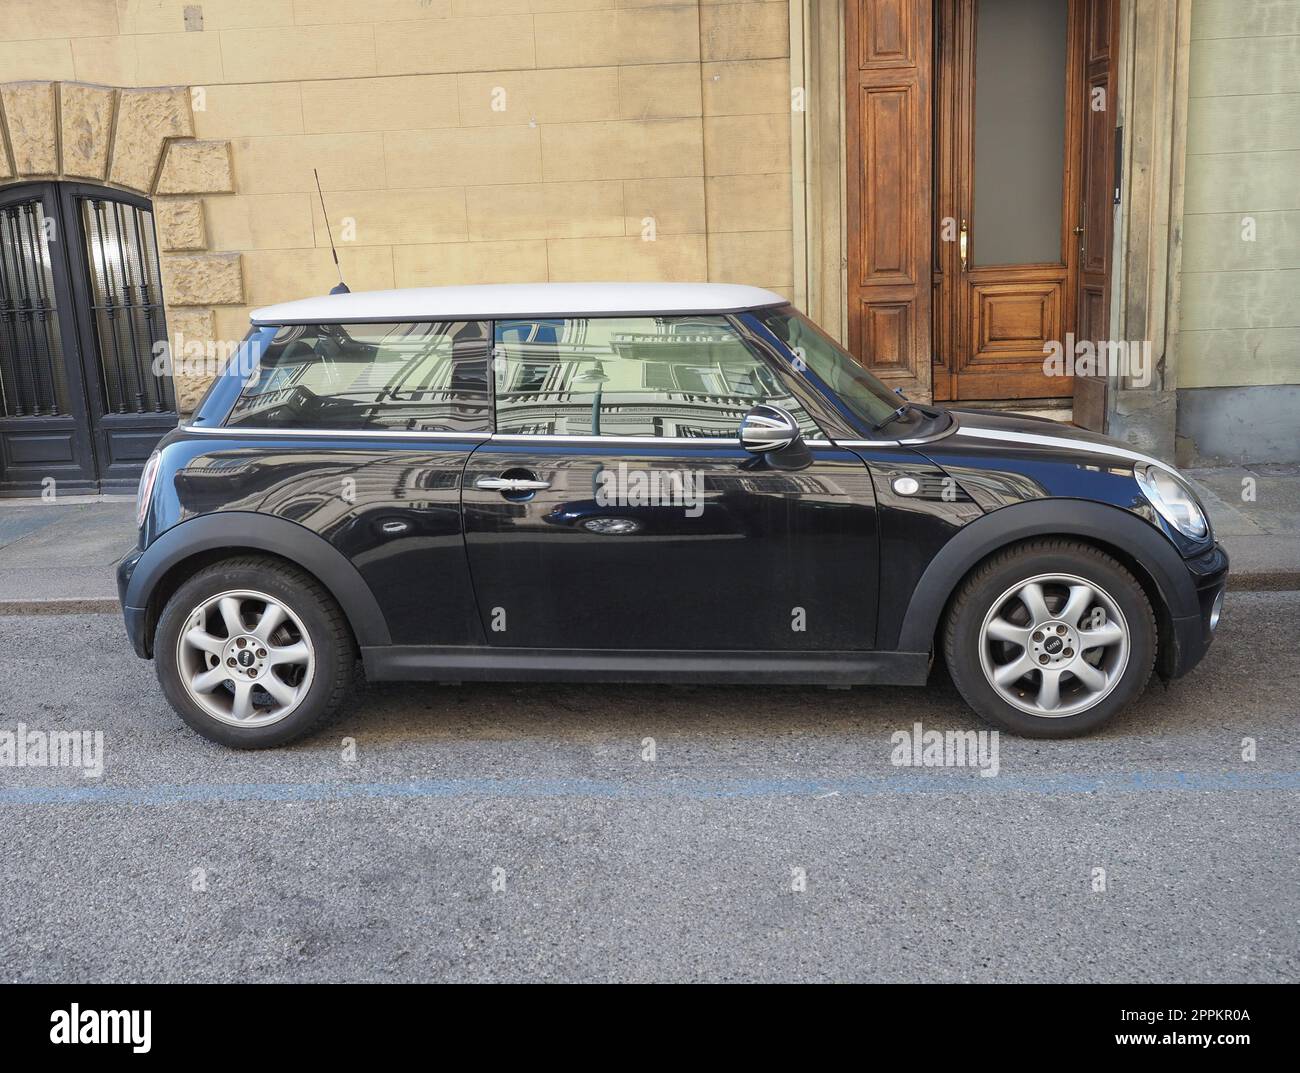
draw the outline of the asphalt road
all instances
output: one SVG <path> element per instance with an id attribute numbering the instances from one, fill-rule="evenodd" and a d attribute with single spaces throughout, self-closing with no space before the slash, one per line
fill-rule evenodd
<path id="1" fill-rule="evenodd" d="M 9 980 L 758 980 L 1295 981 L 1300 979 L 1300 593 L 1232 594 L 1219 638 L 1204 666 L 1167 691 L 1159 685 L 1103 735 L 1061 743 L 1001 738 L 996 778 L 965 768 L 905 768 L 890 764 L 895 730 L 979 728 L 945 680 L 924 691 L 387 685 L 363 688 L 343 716 L 314 738 L 283 751 L 231 753 L 194 736 L 167 709 L 148 665 L 130 655 L 118 620 L 107 615 L 0 618 L 0 728 L 103 730 L 106 767 L 98 780 L 67 769 L 0 767 L 0 976 Z M 1242 761 L 1242 739 L 1255 739 L 1256 760 Z M 643 739 L 654 738 L 656 759 L 642 760 Z M 356 760 L 345 762 L 343 738 L 355 739 Z"/>

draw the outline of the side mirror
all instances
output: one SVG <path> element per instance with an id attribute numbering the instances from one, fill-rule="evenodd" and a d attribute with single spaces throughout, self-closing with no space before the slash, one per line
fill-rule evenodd
<path id="1" fill-rule="evenodd" d="M 756 404 L 743 418 L 740 428 L 740 439 L 742 447 L 747 451 L 759 455 L 781 450 L 789 447 L 800 439 L 801 432 L 797 422 L 791 414 L 783 409 L 769 404 Z"/>

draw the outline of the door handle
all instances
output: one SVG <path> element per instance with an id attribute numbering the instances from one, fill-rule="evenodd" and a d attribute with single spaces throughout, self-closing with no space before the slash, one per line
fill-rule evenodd
<path id="1" fill-rule="evenodd" d="M 960 263 L 961 271 L 965 272 L 967 268 L 968 252 L 968 229 L 966 221 L 964 219 L 961 224 L 959 239 L 959 245 Z"/>
<path id="2" fill-rule="evenodd" d="M 550 482 L 546 481 L 515 478 L 503 478 L 481 477 L 475 481 L 475 487 L 479 489 L 506 492 L 527 492 L 550 489 Z"/>

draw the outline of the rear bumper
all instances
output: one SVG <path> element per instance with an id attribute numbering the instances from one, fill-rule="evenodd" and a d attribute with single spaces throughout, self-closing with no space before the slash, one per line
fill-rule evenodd
<path id="1" fill-rule="evenodd" d="M 127 605 L 127 593 L 132 575 L 143 553 L 137 549 L 127 556 L 119 563 L 116 574 L 119 599 L 122 609 L 127 634 L 134 651 L 140 658 L 151 658 L 147 633 L 147 608 Z"/>
<path id="2" fill-rule="evenodd" d="M 1191 613 L 1171 619 L 1172 646 L 1161 661 L 1161 673 L 1168 678 L 1177 678 L 1189 672 L 1203 659 L 1213 639 L 1216 623 L 1212 623 L 1214 608 L 1226 589 L 1229 563 L 1226 551 L 1217 543 L 1213 549 L 1186 562 L 1196 593 L 1196 609 Z"/>

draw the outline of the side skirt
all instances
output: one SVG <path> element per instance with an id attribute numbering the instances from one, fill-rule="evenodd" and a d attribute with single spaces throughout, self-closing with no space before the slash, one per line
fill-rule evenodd
<path id="1" fill-rule="evenodd" d="M 425 646 L 363 647 L 362 658 L 368 680 L 648 683 L 860 685 L 925 685 L 930 665 L 930 653 L 896 652 L 829 652 L 606 650 L 503 648 Z"/>

